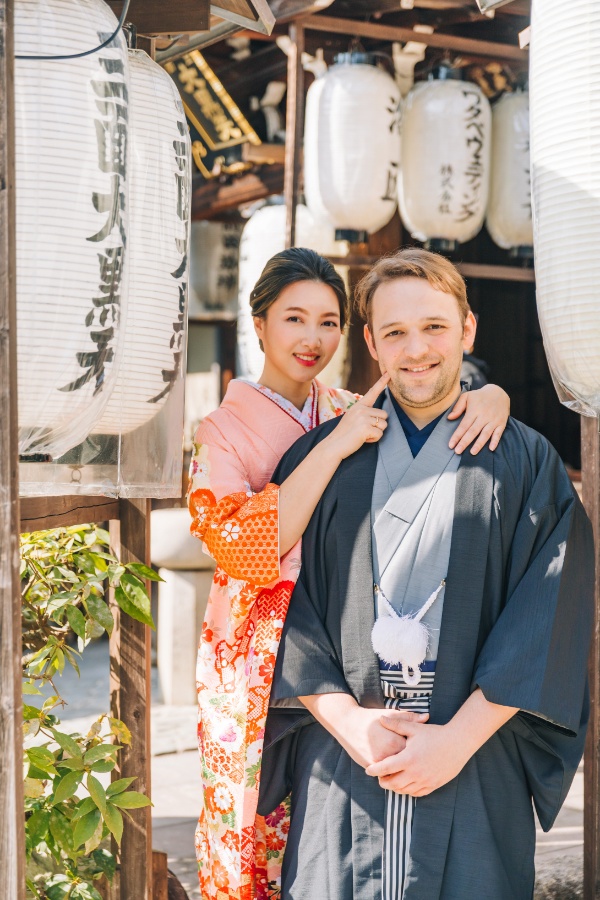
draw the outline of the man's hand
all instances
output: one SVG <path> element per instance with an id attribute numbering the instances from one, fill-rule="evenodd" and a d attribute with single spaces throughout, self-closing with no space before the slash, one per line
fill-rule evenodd
<path id="1" fill-rule="evenodd" d="M 396 711 L 391 710 L 380 719 L 383 726 L 406 740 L 406 747 L 401 752 L 366 767 L 367 774 L 378 778 L 382 788 L 417 797 L 425 796 L 450 781 L 458 775 L 470 757 L 471 753 L 446 726 L 431 725 L 413 721 L 408 721 Z"/>
<path id="2" fill-rule="evenodd" d="M 329 693 L 298 697 L 304 705 L 318 721 L 340 744 L 356 763 L 365 768 L 390 756 L 394 758 L 403 750 L 406 744 L 406 737 L 390 728 L 386 728 L 382 720 L 383 710 L 362 708 L 351 695 L 343 693 Z M 399 711 L 395 714 L 405 722 L 422 723 L 428 720 L 428 714 L 418 714 L 408 711 Z"/>
<path id="3" fill-rule="evenodd" d="M 504 724 L 517 713 L 519 709 L 488 702 L 479 687 L 469 697 L 451 720 L 444 726 L 408 721 L 396 711 L 391 710 L 381 717 L 381 724 L 397 735 L 406 739 L 406 747 L 402 752 L 367 767 L 367 774 L 379 778 L 380 785 L 384 788 L 416 797 L 425 796 L 455 778 L 475 752 Z"/>
<path id="4" fill-rule="evenodd" d="M 397 759 L 404 751 L 406 739 L 402 731 L 384 727 L 381 709 L 368 709 L 356 706 L 341 726 L 338 740 L 352 759 L 364 768 L 391 758 Z M 397 711 L 396 715 L 405 725 L 423 723 L 428 719 L 427 714 L 419 714 L 408 711 Z"/>

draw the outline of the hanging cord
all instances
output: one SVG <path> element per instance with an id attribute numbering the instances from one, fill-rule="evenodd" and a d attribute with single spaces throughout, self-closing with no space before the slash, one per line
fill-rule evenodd
<path id="1" fill-rule="evenodd" d="M 115 39 L 122 28 L 130 5 L 130 0 L 124 0 L 123 8 L 116 29 L 103 43 L 89 50 L 74 54 L 64 55 L 44 55 L 40 56 L 34 55 L 15 55 L 15 60 L 29 60 L 33 61 L 50 60 L 67 60 L 81 58 L 95 53 L 107 46 Z"/>

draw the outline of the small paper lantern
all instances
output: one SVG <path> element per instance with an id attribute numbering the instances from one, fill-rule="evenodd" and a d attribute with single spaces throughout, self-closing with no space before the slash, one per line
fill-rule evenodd
<path id="1" fill-rule="evenodd" d="M 263 207 L 254 213 L 244 227 L 241 238 L 240 255 L 237 334 L 237 375 L 255 381 L 260 377 L 264 364 L 264 355 L 260 348 L 254 328 L 249 299 L 252 291 L 266 264 L 271 257 L 285 249 L 285 234 L 286 210 L 284 205 L 276 204 Z M 315 221 L 306 206 L 298 205 L 296 212 L 296 246 L 307 247 L 326 256 L 344 256 L 347 252 L 347 244 L 335 241 L 332 226 Z"/>
<path id="2" fill-rule="evenodd" d="M 190 288 L 189 313 L 190 317 L 206 315 L 212 312 L 235 312 L 237 306 L 239 255 L 239 249 L 242 227 L 239 223 L 230 223 L 198 221 L 191 224 L 190 257 Z"/>
<path id="3" fill-rule="evenodd" d="M 529 92 L 506 93 L 492 109 L 492 154 L 490 192 L 486 223 L 488 231 L 497 245 L 519 255 L 531 256 L 533 252 L 533 229 L 531 203 L 530 144 L 529 115 Z"/>
<path id="4" fill-rule="evenodd" d="M 402 169 L 399 181 L 399 205 L 403 222 L 414 238 L 439 249 L 450 249 L 473 238 L 483 226 L 489 188 L 491 141 L 491 112 L 489 102 L 476 84 L 456 79 L 451 70 L 443 68 L 440 72 L 444 77 L 416 84 L 406 98 L 402 135 Z"/>
<path id="5" fill-rule="evenodd" d="M 127 177 L 128 107 L 127 50 L 122 33 L 108 47 L 81 58 L 66 60 L 15 60 L 16 158 L 17 334 L 19 402 L 19 453 L 58 456 L 82 441 L 102 414 L 115 383 L 122 347 L 123 323 L 126 317 Z M 117 26 L 117 20 L 103 0 L 19 0 L 15 9 L 15 52 L 19 55 L 73 54 L 98 46 Z"/>
<path id="6" fill-rule="evenodd" d="M 531 159 L 535 254 L 538 310 L 546 352 L 559 397 L 564 404 L 583 414 L 597 416 L 600 409 L 600 187 L 600 110 L 598 88 L 600 81 L 600 5 L 594 0 L 570 0 L 567 16 L 564 0 L 533 0 L 530 81 L 531 113 Z M 576 48 L 566 68 L 557 63 L 564 53 L 565 46 Z"/>
<path id="7" fill-rule="evenodd" d="M 304 184 L 306 203 L 315 220 L 331 222 L 338 233 L 337 237 L 353 240 L 366 240 L 366 234 L 377 231 L 389 222 L 397 208 L 396 185 L 400 162 L 400 140 L 401 102 L 399 90 L 391 76 L 375 65 L 375 57 L 367 53 L 339 54 L 334 66 L 312 84 L 307 95 L 304 146 Z"/>
<path id="8" fill-rule="evenodd" d="M 185 330 L 188 276 L 189 214 L 191 152 L 189 134 L 179 93 L 168 74 L 141 50 L 129 51 L 130 89 L 130 257 L 129 299 L 123 355 L 115 388 L 105 412 L 93 429 L 93 434 L 125 434 L 149 422 L 165 402 L 175 382 L 183 377 L 183 363 L 185 359 Z"/>

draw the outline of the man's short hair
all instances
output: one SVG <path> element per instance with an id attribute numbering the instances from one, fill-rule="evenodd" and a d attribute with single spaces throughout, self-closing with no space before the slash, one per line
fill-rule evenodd
<path id="1" fill-rule="evenodd" d="M 434 289 L 453 295 L 457 302 L 463 326 L 470 309 L 467 297 L 465 281 L 455 266 L 443 256 L 421 248 L 409 247 L 383 257 L 365 274 L 356 287 L 354 297 L 355 306 L 360 316 L 365 320 L 372 332 L 372 300 L 376 290 L 381 284 L 395 280 L 410 277 L 425 278 Z"/>

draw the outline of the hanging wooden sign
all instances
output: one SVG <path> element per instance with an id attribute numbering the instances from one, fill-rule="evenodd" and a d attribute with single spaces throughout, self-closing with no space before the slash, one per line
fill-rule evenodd
<path id="1" fill-rule="evenodd" d="M 191 126 L 193 159 L 200 173 L 208 179 L 224 171 L 241 171 L 246 167 L 241 161 L 241 146 L 246 143 L 261 145 L 261 140 L 200 52 L 195 50 L 177 60 L 167 62 L 164 67 L 176 84 L 181 94 L 187 118 Z"/>

